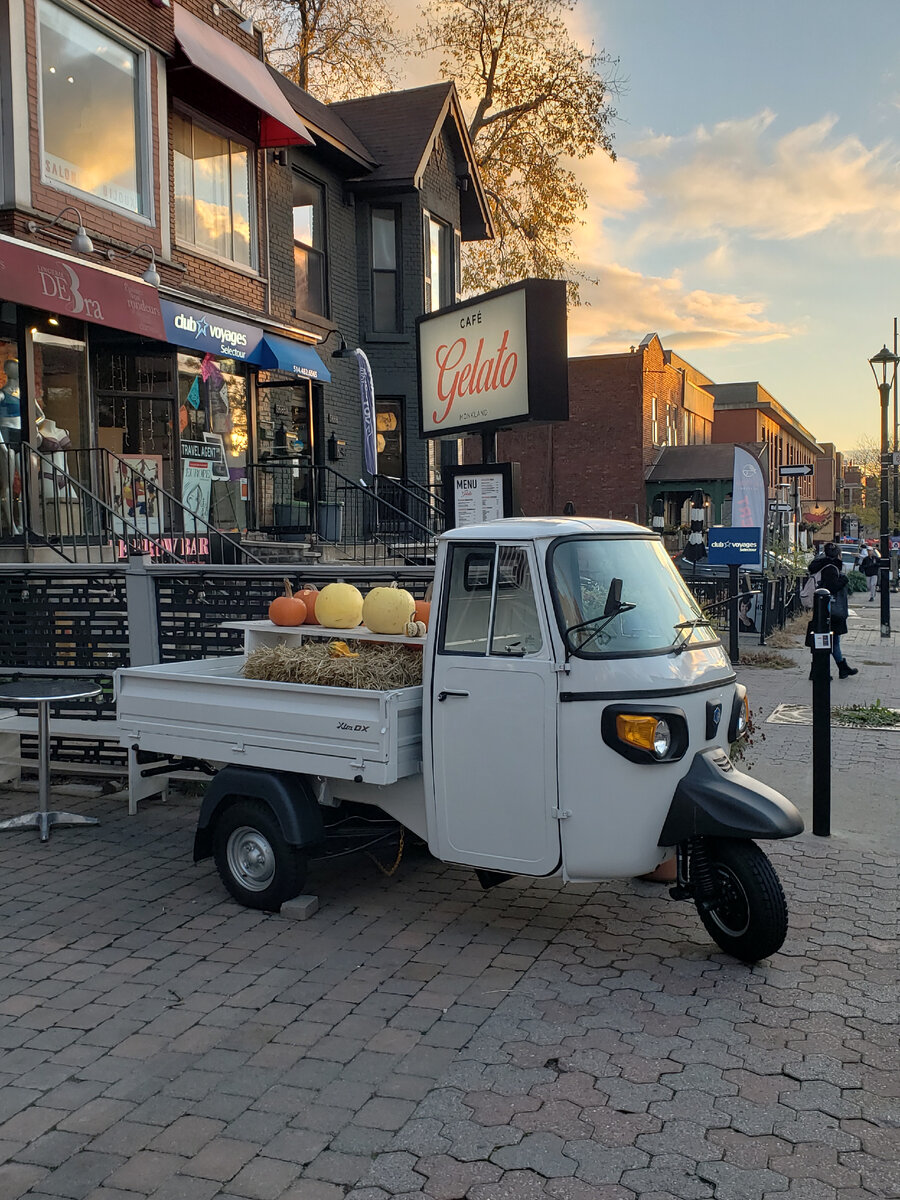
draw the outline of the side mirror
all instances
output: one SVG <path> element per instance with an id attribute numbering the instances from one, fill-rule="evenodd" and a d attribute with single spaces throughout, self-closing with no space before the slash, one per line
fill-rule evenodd
<path id="1" fill-rule="evenodd" d="M 604 617 L 611 617 L 617 614 L 621 607 L 621 599 L 623 584 L 622 578 L 612 578 L 606 599 L 603 614 Z"/>

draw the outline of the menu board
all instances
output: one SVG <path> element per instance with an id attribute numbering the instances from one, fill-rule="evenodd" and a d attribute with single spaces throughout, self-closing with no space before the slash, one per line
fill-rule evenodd
<path id="1" fill-rule="evenodd" d="M 443 495 L 448 527 L 459 527 L 491 522 L 505 518 L 520 515 L 519 496 L 519 463 L 491 463 L 450 466 L 443 467 Z"/>
<path id="2" fill-rule="evenodd" d="M 457 475 L 454 480 L 454 525 L 465 526 L 501 519 L 504 515 L 503 502 L 503 475 L 498 472 L 494 474 Z"/>

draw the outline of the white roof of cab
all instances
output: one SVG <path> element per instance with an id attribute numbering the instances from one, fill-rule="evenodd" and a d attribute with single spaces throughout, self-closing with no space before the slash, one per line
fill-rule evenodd
<path id="1" fill-rule="evenodd" d="M 576 517 L 522 517 L 501 519 L 491 522 L 461 527 L 446 531 L 442 536 L 442 540 L 551 540 L 559 537 L 589 534 L 648 536 L 652 532 L 645 527 L 627 521 Z"/>

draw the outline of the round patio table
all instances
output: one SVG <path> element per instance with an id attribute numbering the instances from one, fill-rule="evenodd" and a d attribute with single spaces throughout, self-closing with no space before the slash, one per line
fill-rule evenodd
<path id="1" fill-rule="evenodd" d="M 99 819 L 71 813 L 49 810 L 50 761 L 49 705 L 54 702 L 87 698 L 99 695 L 102 690 L 97 684 L 65 680 L 25 680 L 0 685 L 0 700 L 14 704 L 38 705 L 39 773 L 39 810 L 0 821 L 0 829 L 39 829 L 41 842 L 48 841 L 51 827 L 97 824 Z"/>

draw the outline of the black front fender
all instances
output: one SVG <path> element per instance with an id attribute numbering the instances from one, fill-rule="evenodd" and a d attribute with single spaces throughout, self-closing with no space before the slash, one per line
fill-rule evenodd
<path id="1" fill-rule="evenodd" d="M 710 749 L 697 753 L 689 770 L 678 785 L 659 838 L 659 846 L 671 846 L 693 837 L 705 836 L 753 839 L 774 839 L 795 836 L 803 831 L 803 820 L 795 806 L 779 792 L 736 770 L 722 749 Z"/>
<path id="2" fill-rule="evenodd" d="M 217 814 L 235 799 L 254 799 L 265 803 L 271 810 L 287 843 L 297 847 L 314 845 L 324 840 L 325 833 L 321 810 L 307 780 L 302 776 L 287 772 L 273 771 L 229 765 L 220 770 L 208 785 L 201 806 L 194 843 L 194 862 L 210 857 L 213 852 L 213 829 Z"/>

